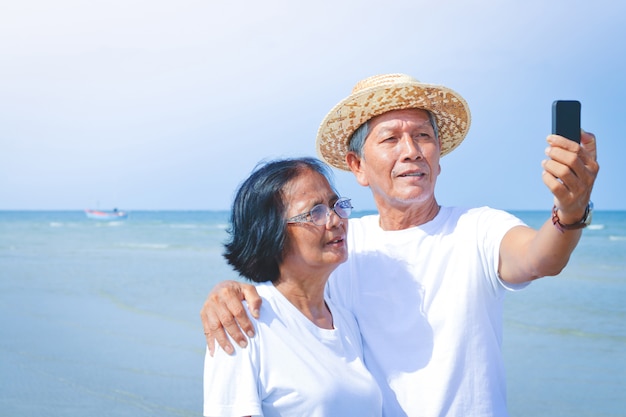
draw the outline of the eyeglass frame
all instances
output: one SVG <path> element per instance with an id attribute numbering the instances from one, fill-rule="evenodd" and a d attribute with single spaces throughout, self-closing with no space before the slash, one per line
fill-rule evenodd
<path id="1" fill-rule="evenodd" d="M 322 226 L 327 225 L 330 218 L 331 213 L 334 212 L 339 218 L 343 219 L 347 219 L 351 214 L 353 207 L 350 203 L 351 203 L 351 199 L 347 197 L 339 197 L 332 207 L 322 203 L 318 204 L 313 207 L 307 212 L 296 215 L 286 220 L 287 225 L 288 224 L 306 223 L 310 222 L 318 226 Z M 324 223 L 318 224 L 313 221 L 313 217 L 312 213 L 318 206 L 323 206 L 326 210 L 325 219 Z M 344 217 L 338 213 L 336 209 L 338 204 L 347 202 L 349 204 L 348 208 L 349 212 L 346 217 Z"/>

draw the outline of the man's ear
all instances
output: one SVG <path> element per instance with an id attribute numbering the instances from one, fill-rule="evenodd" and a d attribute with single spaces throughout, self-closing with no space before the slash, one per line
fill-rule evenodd
<path id="1" fill-rule="evenodd" d="M 346 155 L 346 162 L 348 166 L 352 172 L 355 176 L 358 183 L 363 186 L 369 186 L 369 183 L 363 169 L 362 158 L 357 155 L 356 153 L 352 152 L 348 152 Z"/>
<path id="2" fill-rule="evenodd" d="M 438 169 L 437 176 L 439 176 L 440 175 L 442 170 L 440 162 L 438 165 Z M 439 143 L 439 152 L 441 149 L 441 139 L 440 137 L 438 141 Z M 441 156 L 440 157 L 441 159 Z"/>

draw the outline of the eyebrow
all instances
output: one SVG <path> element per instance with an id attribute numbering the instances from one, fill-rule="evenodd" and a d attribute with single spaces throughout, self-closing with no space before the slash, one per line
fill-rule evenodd
<path id="1" fill-rule="evenodd" d="M 340 197 L 335 193 L 333 193 L 327 201 L 328 202 L 324 201 L 316 200 L 316 202 L 312 207 L 319 204 L 327 204 L 332 207 L 332 204 L 337 201 Z"/>
<path id="2" fill-rule="evenodd" d="M 326 204 L 330 207 L 341 197 L 336 194 L 337 193 L 333 193 L 330 197 L 327 202 L 322 199 L 316 199 L 311 202 L 305 206 L 306 207 L 301 210 L 311 210 L 316 206 L 320 204 Z"/>
<path id="3" fill-rule="evenodd" d="M 384 136 L 393 133 L 401 127 L 403 122 L 397 120 L 394 124 L 388 127 L 382 127 L 378 133 L 379 135 Z M 430 130 L 434 130 L 429 120 L 426 120 L 418 124 L 411 128 L 411 131 L 418 130 L 426 128 L 430 128 Z"/>

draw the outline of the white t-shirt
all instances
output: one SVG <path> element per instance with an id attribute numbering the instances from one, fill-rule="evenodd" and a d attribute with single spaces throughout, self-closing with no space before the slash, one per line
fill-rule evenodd
<path id="1" fill-rule="evenodd" d="M 334 330 L 318 328 L 282 295 L 270 282 L 257 285 L 258 294 L 263 298 L 259 320 L 251 320 L 255 327 L 256 336 L 248 340 L 248 348 L 242 349 L 235 345 L 235 355 L 229 356 L 217 346 L 214 357 L 206 353 L 204 376 L 204 416 L 210 416 L 346 416 L 353 415 L 379 417 L 382 412 L 382 396 L 374 379 L 364 366 L 360 334 L 352 313 L 327 301 L 333 317 Z"/>
<path id="2" fill-rule="evenodd" d="M 442 208 L 434 220 L 421 226 L 398 231 L 384 231 L 380 228 L 378 215 L 350 220 L 348 240 L 349 260 L 334 271 L 327 285 L 328 295 L 335 303 L 347 308 L 354 313 L 361 331 L 366 365 L 378 382 L 383 392 L 384 416 L 506 416 L 506 386 L 501 352 L 503 295 L 506 289 L 515 289 L 500 280 L 497 273 L 500 243 L 505 233 L 513 227 L 523 224 L 520 220 L 505 212 L 484 207 L 475 209 Z"/>

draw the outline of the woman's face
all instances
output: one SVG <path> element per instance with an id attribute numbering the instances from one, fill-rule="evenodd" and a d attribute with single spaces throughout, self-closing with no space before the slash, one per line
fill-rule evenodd
<path id="1" fill-rule="evenodd" d="M 285 266 L 297 270 L 305 276 L 308 272 L 315 274 L 322 272 L 329 273 L 346 260 L 348 256 L 346 238 L 348 220 L 340 218 L 332 209 L 325 225 L 316 225 L 310 221 L 299 223 L 288 223 L 287 228 L 287 238 L 283 260 L 281 267 Z M 284 193 L 287 219 L 308 212 L 316 205 L 323 204 L 332 207 L 339 197 L 332 189 L 324 176 L 314 171 L 307 169 L 285 186 Z"/>

